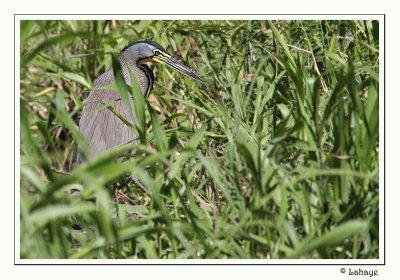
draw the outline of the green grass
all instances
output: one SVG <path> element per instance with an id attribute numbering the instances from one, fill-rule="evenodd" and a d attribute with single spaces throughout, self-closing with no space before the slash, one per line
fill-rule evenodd
<path id="1" fill-rule="evenodd" d="M 21 21 L 21 103 L 20 258 L 210 258 L 339 258 L 372 259 L 379 258 L 379 146 L 378 137 L 379 109 L 379 38 L 377 21 L 52 21 Z M 112 65 L 112 57 L 131 41 L 153 39 L 206 80 L 210 90 L 164 66 L 156 65 L 154 69 L 156 80 L 152 94 L 138 113 L 141 119 L 139 126 L 140 141 L 134 146 L 138 154 L 121 162 L 115 161 L 133 147 L 125 145 L 112 149 L 80 166 L 74 166 L 77 144 L 85 145 L 77 127 L 83 101 L 91 90 L 95 78 Z M 150 197 L 127 177 L 134 174 L 150 193 Z M 119 208 L 115 204 L 115 187 L 118 183 L 121 189 Z M 81 190 L 71 195 L 73 189 Z"/>

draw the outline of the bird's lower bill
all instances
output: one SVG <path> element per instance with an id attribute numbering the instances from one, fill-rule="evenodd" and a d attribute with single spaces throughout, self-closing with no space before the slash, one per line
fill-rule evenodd
<path id="1" fill-rule="evenodd" d="M 157 62 L 165 64 L 170 67 L 171 67 L 188 76 L 200 82 L 205 83 L 205 82 L 202 78 L 189 68 L 184 65 L 174 58 L 172 57 L 153 57 L 152 59 Z"/>

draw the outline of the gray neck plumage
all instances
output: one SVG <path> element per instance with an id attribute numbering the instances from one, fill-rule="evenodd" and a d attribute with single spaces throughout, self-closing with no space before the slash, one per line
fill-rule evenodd
<path id="1" fill-rule="evenodd" d="M 142 94 L 147 98 L 151 91 L 152 90 L 154 78 L 153 74 L 151 70 L 146 64 L 141 64 L 136 60 L 132 58 L 138 56 L 133 53 L 136 50 L 127 50 L 119 55 L 121 66 L 125 80 L 128 85 L 131 85 L 131 78 L 129 74 L 129 67 L 135 74 L 141 88 Z"/>
<path id="2" fill-rule="evenodd" d="M 142 94 L 147 98 L 152 89 L 154 78 L 153 74 L 150 68 L 145 65 L 138 64 L 132 57 L 125 53 L 119 55 L 121 66 L 125 81 L 129 85 L 131 85 L 131 80 L 128 69 L 131 68 L 135 74 L 141 88 Z M 115 81 L 112 68 L 109 68 L 108 70 L 97 78 L 94 83 L 94 87 L 97 88 L 113 84 Z"/>

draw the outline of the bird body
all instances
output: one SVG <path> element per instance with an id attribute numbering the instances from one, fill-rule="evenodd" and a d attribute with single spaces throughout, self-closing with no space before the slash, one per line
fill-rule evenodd
<path id="1" fill-rule="evenodd" d="M 119 118 L 111 111 L 107 108 L 95 109 L 109 102 L 114 102 L 112 106 L 118 112 L 129 122 L 135 124 L 137 123 L 133 104 L 134 100 L 130 97 L 130 107 L 123 102 L 117 90 L 107 89 L 103 88 L 115 83 L 114 73 L 112 67 L 95 80 L 94 87 L 85 101 L 79 125 L 79 130 L 86 140 L 89 148 L 90 156 L 94 156 L 108 149 L 134 140 L 136 136 L 134 132 Z M 198 75 L 169 55 L 166 50 L 156 43 L 149 41 L 139 41 L 129 45 L 121 51 L 119 58 L 123 75 L 126 83 L 130 86 L 131 82 L 129 68 L 132 69 L 140 85 L 142 94 L 147 98 L 152 90 L 154 80 L 154 76 L 150 68 L 142 62 L 149 61 L 160 62 L 172 67 L 198 81 L 205 83 Z M 82 157 L 79 153 L 78 158 L 78 163 L 84 162 Z"/>

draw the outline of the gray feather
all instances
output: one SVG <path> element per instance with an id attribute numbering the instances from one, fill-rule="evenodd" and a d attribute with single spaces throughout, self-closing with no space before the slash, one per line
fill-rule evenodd
<path id="1" fill-rule="evenodd" d="M 94 87 L 85 101 L 79 125 L 79 130 L 86 140 L 89 148 L 90 155 L 94 156 L 112 147 L 123 144 L 136 139 L 135 133 L 121 120 L 113 113 L 108 108 L 96 109 L 106 103 L 114 101 L 113 108 L 117 111 L 127 120 L 132 123 L 137 123 L 135 116 L 121 99 L 119 93 L 114 90 L 99 89 L 105 86 L 113 84 L 115 82 L 112 68 L 97 78 L 95 82 Z M 134 64 L 129 63 L 137 78 L 141 87 L 142 93 L 145 94 L 149 91 L 149 83 L 147 78 L 143 72 Z M 126 63 L 126 59 L 121 59 L 121 65 L 126 83 L 129 85 L 131 81 Z M 78 164 L 84 161 L 79 153 L 77 160 Z M 133 101 L 131 98 L 130 102 L 133 110 Z"/>

